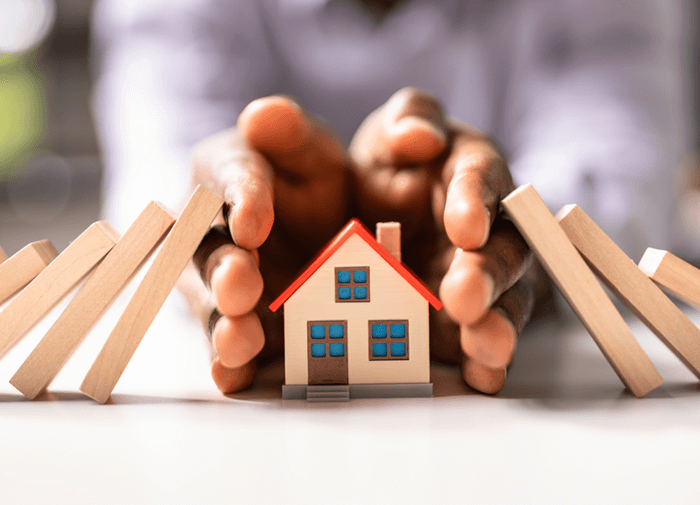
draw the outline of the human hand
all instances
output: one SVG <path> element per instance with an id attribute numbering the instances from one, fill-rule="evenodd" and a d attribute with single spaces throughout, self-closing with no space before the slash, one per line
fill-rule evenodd
<path id="1" fill-rule="evenodd" d="M 499 214 L 499 201 L 515 188 L 505 158 L 493 141 L 481 132 L 457 121 L 445 119 L 441 106 L 432 95 L 407 87 L 395 94 L 363 122 L 350 145 L 349 152 L 354 163 L 353 179 L 360 216 L 368 224 L 390 220 L 402 221 L 403 260 L 432 288 L 439 291 L 445 311 L 431 313 L 431 356 L 451 364 L 461 361 L 464 380 L 473 388 L 484 393 L 496 393 L 502 389 L 518 336 L 532 312 L 534 276 L 530 250 L 512 223 Z"/>
<path id="2" fill-rule="evenodd" d="M 309 117 L 297 104 L 284 97 L 268 97 L 252 101 L 241 114 L 236 128 L 207 139 L 196 148 L 193 158 L 194 182 L 223 197 L 229 207 L 202 242 L 189 269 L 180 284 L 193 309 L 208 327 L 217 355 L 212 364 L 212 375 L 218 388 L 227 393 L 241 390 L 252 383 L 255 370 L 255 357 L 259 354 L 265 356 L 281 352 L 283 343 L 281 318 L 266 308 L 293 280 L 295 274 L 348 219 L 347 198 L 348 175 L 344 147 L 319 120 Z M 197 269 L 205 286 L 197 278 Z"/>

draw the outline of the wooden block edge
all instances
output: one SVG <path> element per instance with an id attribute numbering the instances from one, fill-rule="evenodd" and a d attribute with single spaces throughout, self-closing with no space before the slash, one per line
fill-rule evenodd
<path id="1" fill-rule="evenodd" d="M 647 248 L 638 265 L 641 271 L 650 278 L 653 279 L 659 267 L 666 257 L 670 254 L 668 251 L 651 248 Z"/>
<path id="2" fill-rule="evenodd" d="M 30 246 L 35 252 L 45 266 L 48 266 L 59 254 L 51 241 L 47 240 L 42 240 L 30 244 Z"/>

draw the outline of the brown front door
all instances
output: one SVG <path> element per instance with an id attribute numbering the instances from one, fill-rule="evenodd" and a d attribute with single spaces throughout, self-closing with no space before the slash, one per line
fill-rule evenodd
<path id="1" fill-rule="evenodd" d="M 347 321 L 307 321 L 307 327 L 309 384 L 348 384 L 347 334 Z"/>

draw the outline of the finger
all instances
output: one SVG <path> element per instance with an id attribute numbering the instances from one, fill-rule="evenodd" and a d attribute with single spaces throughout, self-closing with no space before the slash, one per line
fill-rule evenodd
<path id="1" fill-rule="evenodd" d="M 215 299 L 218 310 L 223 314 L 229 316 L 237 316 L 242 315 L 253 310 L 263 291 L 263 280 L 256 262 L 256 255 L 232 244 L 218 249 L 211 255 L 206 264 L 204 272 L 204 280 L 210 288 Z"/>
<path id="2" fill-rule="evenodd" d="M 228 222 L 233 240 L 241 247 L 250 250 L 257 248 L 266 240 L 271 230 L 274 219 L 273 172 L 268 160 L 259 153 L 245 144 L 239 132 L 233 130 L 219 134 L 204 141 L 195 148 L 193 157 L 194 181 L 205 186 L 211 191 L 223 197 L 230 207 Z"/>
<path id="3" fill-rule="evenodd" d="M 365 166 L 374 165 L 383 165 L 404 166 L 428 162 L 441 154 L 446 147 L 447 137 L 443 110 L 437 98 L 426 92 L 413 88 L 403 88 L 390 97 L 387 102 L 368 117 L 358 131 L 358 136 L 353 143 L 355 159 Z"/>
<path id="4" fill-rule="evenodd" d="M 392 214 L 401 216 L 412 217 L 423 214 L 429 207 L 431 186 L 427 166 L 442 155 L 447 145 L 447 136 L 442 108 L 435 97 L 425 92 L 411 88 L 404 88 L 395 94 L 379 109 L 369 116 L 360 127 L 350 147 L 350 151 L 356 164 L 358 195 L 366 213 L 377 216 Z"/>
<path id="5" fill-rule="evenodd" d="M 533 289 L 529 279 L 521 279 L 501 296 L 484 318 L 474 325 L 462 325 L 460 335 L 462 349 L 472 360 L 490 369 L 501 369 L 510 363 L 515 349 L 518 336 L 529 319 L 534 301 Z"/>
<path id="6" fill-rule="evenodd" d="M 222 316 L 214 323 L 212 333 L 212 340 L 222 365 L 228 368 L 238 368 L 250 362 L 263 348 L 265 341 L 263 330 L 258 315 L 254 312 L 250 312 L 241 316 L 232 317 Z"/>
<path id="7" fill-rule="evenodd" d="M 220 313 L 229 316 L 239 316 L 253 310 L 263 291 L 263 280 L 258 265 L 258 256 L 256 250 L 248 251 L 237 246 L 233 242 L 226 228 L 222 225 L 211 228 L 203 239 L 193 257 L 193 262 L 199 270 L 202 280 L 212 293 L 216 307 Z"/>
<path id="8" fill-rule="evenodd" d="M 489 240 L 484 247 L 477 251 L 457 250 L 448 270 L 443 279 L 440 288 L 440 296 L 446 311 L 453 320 L 463 325 L 473 325 L 484 317 L 491 306 L 498 297 L 516 283 L 526 271 L 532 261 L 532 253 L 524 240 L 515 227 L 510 221 L 500 218 L 494 223 Z"/>
<path id="9" fill-rule="evenodd" d="M 347 179 L 344 147 L 341 142 L 322 121 L 307 114 L 297 103 L 286 97 L 274 96 L 255 100 L 244 109 L 238 120 L 238 128 L 248 145 L 265 156 L 275 172 L 275 200 L 279 218 L 290 230 L 306 233 L 313 228 L 315 236 L 321 234 L 324 240 L 341 225 L 345 218 L 346 190 Z"/>
<path id="10" fill-rule="evenodd" d="M 475 250 L 485 245 L 488 239 L 490 228 L 497 214 L 500 200 L 514 189 L 513 181 L 503 156 L 492 142 L 483 134 L 461 127 L 461 132 L 455 135 L 451 153 L 446 162 L 442 181 L 447 187 L 444 212 L 444 223 L 446 232 L 452 243 L 464 250 Z"/>
<path id="11" fill-rule="evenodd" d="M 203 284 L 198 273 L 198 269 L 190 262 L 178 282 L 178 286 L 185 296 L 190 306 L 191 313 L 199 319 L 206 333 L 209 338 L 221 317 L 220 313 L 214 309 L 211 294 Z M 226 368 L 217 357 L 212 364 L 211 371 L 215 384 L 224 393 L 236 392 L 245 388 L 252 384 L 255 371 L 255 366 L 253 360 L 237 368 Z"/>
<path id="12" fill-rule="evenodd" d="M 381 122 L 376 141 L 373 154 L 378 160 L 391 165 L 412 165 L 428 162 L 441 154 L 446 147 L 447 139 L 443 110 L 437 98 L 426 92 L 413 88 L 404 88 L 392 96 L 383 107 L 380 117 Z"/>
<path id="13" fill-rule="evenodd" d="M 254 362 L 250 362 L 240 367 L 234 368 L 225 367 L 217 356 L 214 360 L 211 367 L 211 375 L 218 389 L 224 393 L 234 393 L 242 390 L 252 385 L 255 375 L 256 368 Z"/>
<path id="14" fill-rule="evenodd" d="M 507 373 L 506 368 L 492 369 L 485 366 L 479 363 L 465 355 L 462 362 L 462 372 L 463 378 L 468 385 L 478 391 L 487 394 L 494 394 L 500 392 L 504 385 Z"/>

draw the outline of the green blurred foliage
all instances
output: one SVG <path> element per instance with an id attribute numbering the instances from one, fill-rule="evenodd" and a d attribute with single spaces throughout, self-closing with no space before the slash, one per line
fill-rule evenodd
<path id="1" fill-rule="evenodd" d="M 36 65 L 36 51 L 21 55 L 0 55 L 0 180 L 5 179 L 18 171 L 37 149 L 41 141 L 45 123 L 45 104 L 41 77 Z"/>

